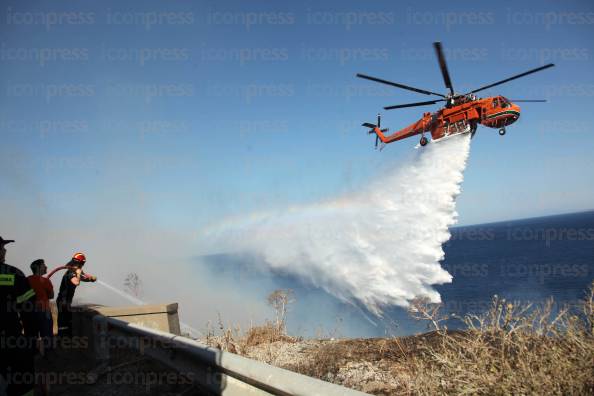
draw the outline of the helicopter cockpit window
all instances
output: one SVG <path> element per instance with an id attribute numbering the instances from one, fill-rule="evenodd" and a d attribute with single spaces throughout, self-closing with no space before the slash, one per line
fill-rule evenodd
<path id="1" fill-rule="evenodd" d="M 501 107 L 506 108 L 511 106 L 508 100 L 504 98 L 500 98 L 501 106 Z"/>
<path id="2" fill-rule="evenodd" d="M 499 103 L 498 104 L 498 99 L 496 98 L 494 98 L 492 103 L 492 107 L 494 108 L 498 107 Z"/>

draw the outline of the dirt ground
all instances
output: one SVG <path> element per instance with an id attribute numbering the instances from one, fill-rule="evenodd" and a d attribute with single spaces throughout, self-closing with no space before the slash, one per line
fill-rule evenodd
<path id="1" fill-rule="evenodd" d="M 272 365 L 314 377 L 350 388 L 376 395 L 388 395 L 402 392 L 410 381 L 407 377 L 408 370 L 403 365 L 408 355 L 421 345 L 431 341 L 432 335 L 427 334 L 419 336 L 400 338 L 381 338 L 337 340 L 305 340 L 292 342 L 282 341 L 267 343 L 246 347 L 244 353 L 246 357 L 265 362 Z"/>
<path id="2" fill-rule="evenodd" d="M 285 337 L 281 340 L 272 342 L 258 341 L 254 344 L 248 342 L 241 345 L 233 344 L 229 350 L 242 356 L 350 388 L 376 395 L 387 395 L 400 394 L 410 386 L 410 370 L 407 365 L 411 356 L 416 356 L 421 349 L 437 341 L 434 333 L 426 333 L 421 335 L 397 338 L 322 339 L 314 339 L 302 340 Z M 209 340 L 197 340 L 207 344 Z M 221 348 L 220 344 L 211 346 Z"/>

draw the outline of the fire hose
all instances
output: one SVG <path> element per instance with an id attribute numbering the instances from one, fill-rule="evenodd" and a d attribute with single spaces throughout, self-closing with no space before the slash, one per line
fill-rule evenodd
<path id="1" fill-rule="evenodd" d="M 48 279 L 57 272 L 61 270 L 67 269 L 68 270 L 75 270 L 79 267 L 74 266 L 64 265 L 57 267 L 47 274 L 46 277 Z M 97 277 L 93 275 L 89 274 L 81 273 L 81 279 L 86 281 L 95 282 L 97 279 Z"/>

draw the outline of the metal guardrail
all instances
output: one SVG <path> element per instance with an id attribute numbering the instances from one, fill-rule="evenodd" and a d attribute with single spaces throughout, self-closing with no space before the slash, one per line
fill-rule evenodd
<path id="1" fill-rule="evenodd" d="M 109 360 L 110 348 L 119 345 L 133 348 L 190 377 L 200 389 L 211 394 L 228 396 L 243 395 L 279 395 L 288 396 L 299 395 L 342 396 L 359 396 L 367 394 L 276 367 L 231 353 L 208 347 L 188 338 L 144 327 L 101 315 L 94 315 L 93 320 L 93 343 L 94 355 L 100 360 L 105 362 Z"/>

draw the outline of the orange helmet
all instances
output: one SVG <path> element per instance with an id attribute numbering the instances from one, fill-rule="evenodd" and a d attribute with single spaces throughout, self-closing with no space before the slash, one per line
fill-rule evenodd
<path id="1" fill-rule="evenodd" d="M 79 263 L 83 264 L 86 262 L 86 258 L 84 254 L 79 252 L 73 255 L 72 260 L 73 260 Z"/>

